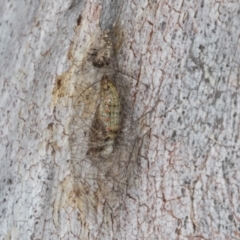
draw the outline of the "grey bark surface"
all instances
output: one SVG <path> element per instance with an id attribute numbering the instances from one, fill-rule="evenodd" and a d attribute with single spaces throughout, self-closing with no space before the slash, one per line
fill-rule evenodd
<path id="1" fill-rule="evenodd" d="M 239 43 L 240 7 L 239 1 L 172 1 L 101 1 L 13 1 L 1 3 L 0 71 L 0 239 L 146 239 L 150 240 L 177 239 L 240 239 L 240 182 L 240 142 L 239 138 L 240 122 L 240 89 L 239 81 L 240 47 Z M 123 108 L 127 108 L 130 101 L 134 102 L 134 108 L 126 110 L 126 120 L 136 119 L 122 130 L 125 134 L 119 141 L 113 161 L 123 166 L 124 174 L 105 176 L 109 166 L 103 160 L 93 164 L 85 156 L 89 143 L 82 130 L 92 125 L 83 121 L 77 113 L 83 109 L 73 107 L 80 89 L 97 82 L 104 73 L 114 76 L 125 94 L 126 104 Z M 114 45 L 114 70 L 109 67 L 98 69 L 91 65 L 91 51 L 101 43 L 100 37 L 105 29 L 110 29 Z M 73 123 L 77 137 L 73 138 Z M 126 168 L 126 158 L 132 170 Z M 84 101 L 85 109 L 90 106 Z M 77 151 L 73 150 L 73 146 L 77 146 Z"/>

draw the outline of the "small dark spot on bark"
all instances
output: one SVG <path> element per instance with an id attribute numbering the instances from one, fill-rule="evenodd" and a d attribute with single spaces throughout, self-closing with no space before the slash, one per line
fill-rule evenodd
<path id="1" fill-rule="evenodd" d="M 164 31 L 166 27 L 166 22 L 162 22 L 161 25 L 162 31 Z"/>
<path id="2" fill-rule="evenodd" d="M 184 179 L 184 184 L 186 185 L 190 185 L 191 184 L 191 180 L 190 179 L 186 179 L 185 181 Z"/>
<path id="3" fill-rule="evenodd" d="M 182 120 L 180 116 L 177 121 L 181 124 L 182 124 Z"/>
<path id="4" fill-rule="evenodd" d="M 221 91 L 217 91 L 214 98 L 215 98 L 215 100 L 219 99 L 221 97 L 222 93 Z"/>
<path id="5" fill-rule="evenodd" d="M 12 179 L 8 179 L 8 184 L 12 185 L 10 184 L 12 184 Z"/>
<path id="6" fill-rule="evenodd" d="M 80 14 L 79 17 L 77 19 L 77 26 L 79 26 L 81 22 L 82 18 L 82 16 Z"/>
<path id="7" fill-rule="evenodd" d="M 172 138 L 173 140 L 176 136 L 176 131 L 173 131 Z"/>
<path id="8" fill-rule="evenodd" d="M 58 87 L 60 88 L 61 86 L 61 80 L 60 78 L 57 82 Z"/>
<path id="9" fill-rule="evenodd" d="M 199 49 L 202 51 L 206 48 L 202 45 L 199 45 Z"/>
<path id="10" fill-rule="evenodd" d="M 53 180 L 53 177 L 54 176 L 50 175 L 46 178 L 49 180 Z"/>
<path id="11" fill-rule="evenodd" d="M 2 214 L 5 214 L 6 212 L 6 208 L 2 210 Z"/>
<path id="12" fill-rule="evenodd" d="M 185 192 L 186 192 L 184 188 L 182 188 L 181 191 L 182 195 L 185 196 Z"/>
<path id="13" fill-rule="evenodd" d="M 198 11 L 196 11 L 194 15 L 194 18 L 196 18 L 198 13 Z"/>
<path id="14" fill-rule="evenodd" d="M 176 33 L 173 33 L 172 39 L 176 39 Z"/>
<path id="15" fill-rule="evenodd" d="M 187 220 L 188 222 L 188 216 L 186 216 L 184 220 L 184 226 L 186 230 Z"/>
<path id="16" fill-rule="evenodd" d="M 209 80 L 209 78 L 205 78 L 205 82 L 207 83 L 211 82 Z"/>
<path id="17" fill-rule="evenodd" d="M 233 215 L 231 213 L 228 217 L 229 220 L 232 221 L 233 221 Z"/>
<path id="18" fill-rule="evenodd" d="M 237 106 L 237 100 L 235 99 L 234 101 L 234 105 Z"/>

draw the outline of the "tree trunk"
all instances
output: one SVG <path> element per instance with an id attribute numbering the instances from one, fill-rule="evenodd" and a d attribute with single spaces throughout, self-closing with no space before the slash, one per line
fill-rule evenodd
<path id="1" fill-rule="evenodd" d="M 0 215 L 0 239 L 7 239 L 149 239 L 240 239 L 239 173 L 239 141 L 240 111 L 239 79 L 240 49 L 239 43 L 240 5 L 238 1 L 226 3 L 211 1 L 106 1 L 102 4 L 99 0 L 83 1 L 72 0 L 68 1 L 6 1 L 1 4 L 1 63 L 0 102 L 1 108 Z M 101 78 L 107 76 L 115 93 L 109 105 L 102 107 L 107 112 L 113 106 L 120 105 L 120 113 L 114 109 L 116 131 L 107 131 L 107 121 L 101 110 L 103 88 Z M 103 53 L 103 67 L 93 62 Z M 103 150 L 111 151 L 103 156 Z M 109 145 L 109 139 L 115 143 Z"/>

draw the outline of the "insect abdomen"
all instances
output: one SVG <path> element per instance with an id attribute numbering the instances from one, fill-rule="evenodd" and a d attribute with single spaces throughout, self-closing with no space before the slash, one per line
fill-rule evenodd
<path id="1" fill-rule="evenodd" d="M 99 107 L 98 117 L 99 119 L 102 123 L 104 127 L 104 129 L 106 133 L 106 137 L 111 137 L 109 138 L 115 139 L 117 135 L 117 133 L 120 127 L 120 100 L 118 92 L 115 86 L 111 80 L 106 75 L 102 77 L 101 82 L 101 88 L 100 93 L 101 99 Z"/>

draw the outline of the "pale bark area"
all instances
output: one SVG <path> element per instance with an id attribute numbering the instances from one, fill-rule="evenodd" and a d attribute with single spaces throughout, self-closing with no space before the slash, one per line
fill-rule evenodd
<path id="1" fill-rule="evenodd" d="M 239 74 L 240 52 L 239 39 L 240 27 L 240 4 L 237 0 L 226 3 L 218 1 L 126 1 L 115 4 L 105 1 L 103 8 L 99 1 L 5 1 L 1 5 L 0 70 L 1 74 L 0 115 L 1 132 L 0 145 L 0 239 L 7 239 L 160 239 L 240 239 L 239 167 L 239 112 Z M 136 85 L 134 91 L 138 91 L 135 110 L 131 114 L 138 117 L 150 112 L 134 123 L 138 155 L 134 156 L 134 183 L 128 185 L 118 194 L 105 191 L 98 186 L 99 168 L 93 168 L 80 158 L 73 158 L 71 147 L 71 133 L 69 125 L 74 115 L 73 100 L 77 93 L 76 83 L 88 84 L 108 70 L 97 70 L 89 63 L 86 70 L 82 67 L 102 31 L 114 25 L 114 42 L 117 46 L 118 78 Z M 86 139 L 82 138 L 80 144 L 87 147 Z M 113 160 L 122 161 L 121 156 Z"/>

